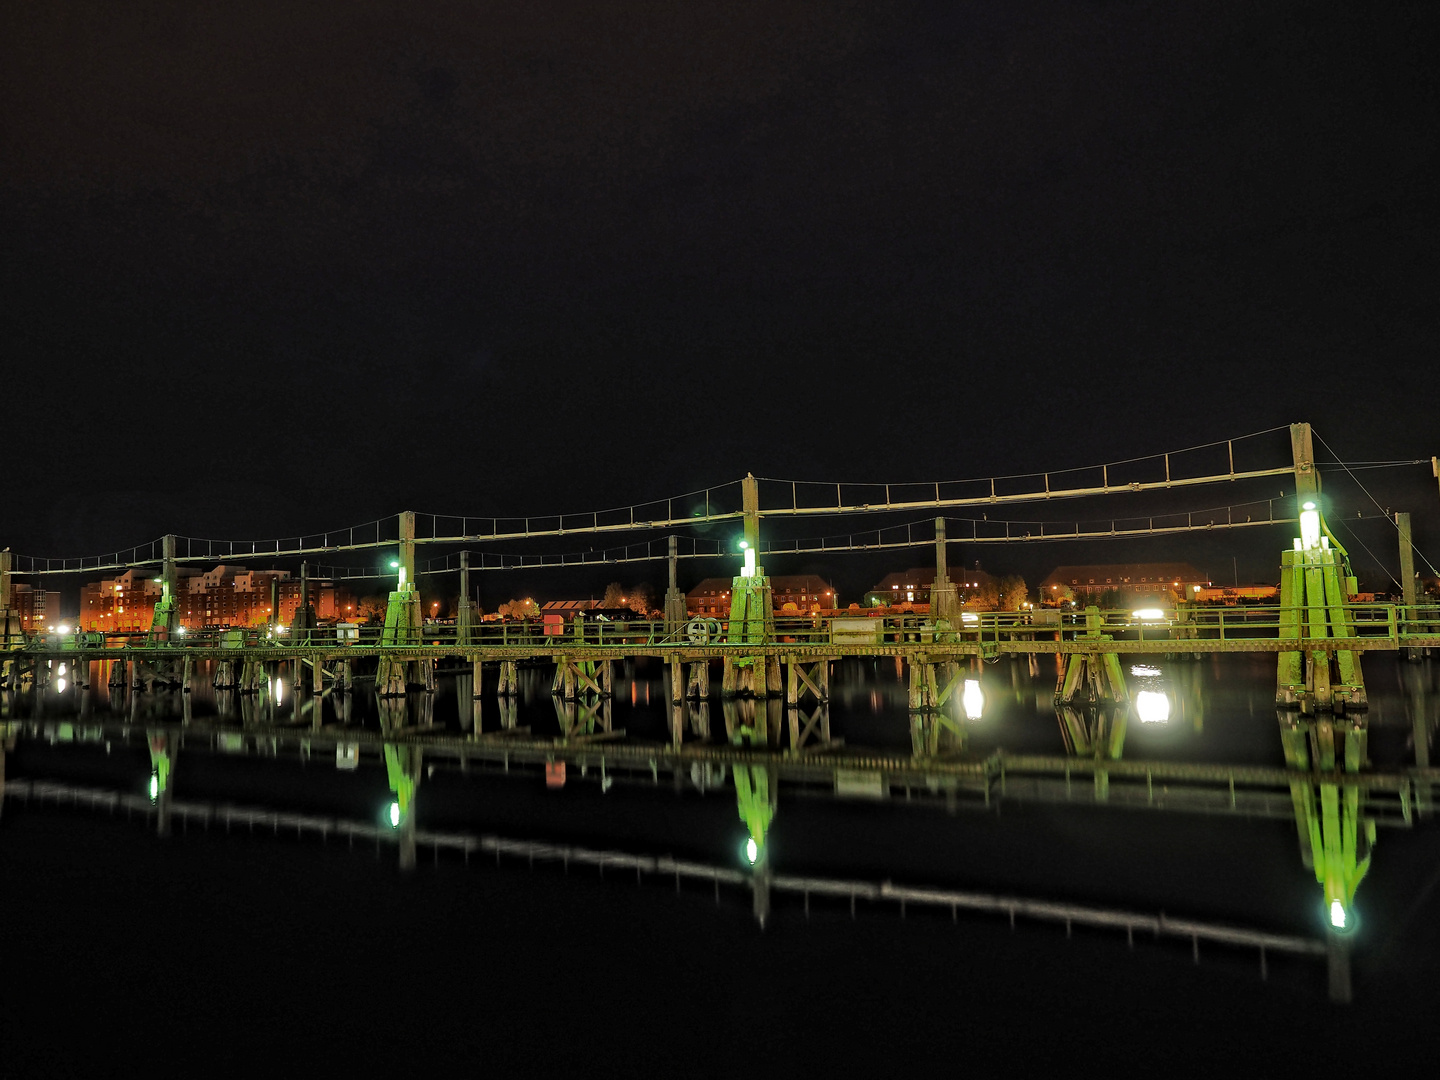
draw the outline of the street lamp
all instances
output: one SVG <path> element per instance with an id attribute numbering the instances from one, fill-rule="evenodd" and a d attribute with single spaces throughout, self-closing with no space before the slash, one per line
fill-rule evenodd
<path id="1" fill-rule="evenodd" d="M 744 556 L 744 561 L 741 575 L 747 578 L 756 576 L 756 558 L 755 549 L 750 546 L 747 541 L 741 540 L 739 544 Z"/>

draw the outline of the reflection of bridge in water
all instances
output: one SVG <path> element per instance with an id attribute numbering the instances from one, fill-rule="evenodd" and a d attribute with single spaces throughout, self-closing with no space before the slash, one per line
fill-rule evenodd
<path id="1" fill-rule="evenodd" d="M 950 493 L 935 485 L 933 498 L 847 503 L 837 486 L 833 504 L 804 506 L 795 486 L 791 505 L 761 505 L 759 482 L 747 476 L 735 510 L 714 509 L 707 491 L 703 516 L 666 510 L 645 519 L 533 522 L 445 531 L 437 518 L 429 536 L 417 536 L 416 514 L 401 514 L 394 538 L 301 538 L 273 549 L 170 537 L 133 559 L 0 561 L 7 612 L 10 574 L 76 573 L 159 562 L 162 593 L 150 632 L 139 638 L 68 629 L 25 638 L 6 619 L 5 686 L 37 692 L 62 678 L 84 689 L 97 669 L 115 696 L 130 690 L 132 721 L 81 722 L 85 731 L 149 739 L 157 820 L 167 827 L 171 771 L 182 743 L 231 750 L 281 744 L 334 749 L 341 766 L 371 751 L 385 759 L 401 865 L 413 865 L 418 833 L 413 805 L 427 760 L 469 768 L 538 769 L 555 785 L 576 769 L 606 785 L 616 777 L 730 778 L 748 834 L 749 881 L 763 922 L 773 881 L 766 840 L 782 784 L 854 798 L 1074 801 L 1077 797 L 1119 806 L 1294 818 L 1304 859 L 1324 893 L 1332 996 L 1349 997 L 1348 955 L 1355 891 L 1368 870 L 1377 824 L 1407 824 L 1429 812 L 1436 771 L 1429 766 L 1429 729 L 1417 718 L 1414 768 L 1379 771 L 1369 767 L 1363 656 L 1380 650 L 1410 655 L 1440 645 L 1440 608 L 1417 603 L 1406 521 L 1401 522 L 1403 603 L 1358 605 L 1347 553 L 1326 525 L 1308 425 L 1293 425 L 1288 465 L 1236 471 L 1231 444 L 1227 472 L 1174 476 L 1166 454 L 1163 480 L 1113 482 L 1106 466 L 1099 485 L 1012 492 Z M 1154 612 L 974 612 L 962 605 L 947 572 L 947 545 L 998 537 L 951 535 L 943 517 L 923 542 L 908 525 L 903 539 L 856 542 L 761 541 L 759 520 L 1121 495 L 1294 474 L 1295 516 L 1226 516 L 1133 528 L 1025 534 L 1026 539 L 1092 539 L 1289 523 L 1300 533 L 1281 555 L 1281 602 L 1273 607 L 1205 608 L 1182 601 Z M 688 620 L 676 582 L 678 559 L 720 553 L 667 539 L 670 580 L 663 621 L 577 622 L 564 634 L 547 634 L 526 623 L 481 623 L 472 609 L 468 549 L 421 568 L 416 547 L 687 527 L 731 520 L 744 524 L 743 567 L 733 580 L 728 618 Z M 318 625 L 307 597 L 289 628 L 195 631 L 179 625 L 178 564 L 264 554 L 291 558 L 382 547 L 393 550 L 396 587 L 390 592 L 384 625 L 344 634 Z M 1156 684 L 1142 664 L 1125 671 L 1121 655 L 1181 657 L 1234 652 L 1275 653 L 1279 727 L 1287 768 L 1126 761 L 1122 753 L 1131 716 L 1174 707 L 1176 690 Z M 937 571 L 928 616 L 778 616 L 758 556 L 872 550 L 934 542 Z M 979 666 L 1005 656 L 1061 658 L 1054 703 L 1067 755 L 969 754 L 966 727 L 984 711 Z M 832 737 L 828 709 L 832 666 L 841 659 L 891 658 L 908 680 L 910 755 L 867 751 Z M 642 658 L 666 665 L 670 712 L 667 745 L 630 744 L 610 720 L 615 664 Z M 427 714 L 437 663 L 458 659 L 467 668 L 474 705 L 470 736 L 450 734 Z M 514 721 L 521 666 L 538 664 L 550 671 L 559 737 L 538 739 Z M 461 604 L 453 628 L 426 623 L 417 582 L 422 573 L 459 572 Z M 237 698 L 242 730 L 190 718 L 188 694 L 201 670 L 210 670 L 216 691 Z M 134 711 L 145 684 L 180 689 L 185 711 L 178 726 L 143 725 Z M 347 710 L 358 683 L 374 681 L 381 730 L 352 726 Z M 498 669 L 499 730 L 482 731 L 479 692 L 486 664 Z M 528 565 L 610 563 L 655 557 L 648 547 L 589 558 Z M 724 745 L 710 743 L 714 668 Z M 337 725 L 324 725 L 318 702 L 330 694 L 340 702 Z M 418 715 L 407 714 L 406 694 L 418 690 Z M 280 715 L 287 687 L 290 717 Z"/>

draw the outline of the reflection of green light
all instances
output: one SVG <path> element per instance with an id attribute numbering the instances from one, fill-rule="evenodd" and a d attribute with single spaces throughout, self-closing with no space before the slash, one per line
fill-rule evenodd
<path id="1" fill-rule="evenodd" d="M 1330 908 L 1330 921 L 1332 926 L 1337 929 L 1344 929 L 1347 920 L 1344 906 L 1340 900 L 1336 899 L 1331 901 Z"/>
<path id="2" fill-rule="evenodd" d="M 159 782 L 158 773 L 152 773 L 149 780 L 148 787 L 149 798 L 153 801 L 158 800 L 159 788 Z"/>
<path id="3" fill-rule="evenodd" d="M 752 836 L 746 843 L 746 855 L 748 860 L 752 865 L 757 861 L 759 852 L 757 842 Z"/>
<path id="4" fill-rule="evenodd" d="M 388 816 L 392 828 L 398 828 L 401 818 L 401 810 L 398 802 L 392 802 L 389 807 Z"/>

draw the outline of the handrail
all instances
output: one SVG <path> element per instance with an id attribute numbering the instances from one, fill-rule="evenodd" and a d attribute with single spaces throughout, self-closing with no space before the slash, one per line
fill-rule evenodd
<path id="1" fill-rule="evenodd" d="M 918 612 L 836 612 L 775 616 L 773 634 L 748 646 L 843 646 L 929 644 L 1000 646 L 1026 640 L 1079 643 L 1101 640 L 1174 643 L 1184 648 L 1204 642 L 1290 644 L 1299 650 L 1312 640 L 1339 649 L 1344 641 L 1400 646 L 1440 638 L 1440 604 L 1404 606 L 1387 603 L 1357 603 L 1342 606 L 1349 636 L 1281 637 L 1287 614 L 1309 612 L 1304 606 L 1188 607 L 1153 619 L 1129 610 L 1102 610 L 1092 625 L 1083 611 L 964 611 L 953 625 Z M 701 616 L 680 624 L 648 619 L 620 620 L 584 619 L 558 625 L 532 619 L 485 621 L 470 625 L 464 643 L 454 622 L 427 622 L 418 629 L 392 630 L 382 643 L 383 626 L 342 624 L 295 631 L 262 627 L 184 629 L 165 642 L 154 642 L 148 632 L 86 632 L 30 634 L 14 647 L 33 650 L 102 653 L 140 649 L 219 650 L 264 648 L 287 652 L 307 649 L 372 651 L 379 649 L 533 647 L 549 652 L 593 649 L 714 647 L 728 651 L 747 647 L 727 641 L 727 618 Z"/>

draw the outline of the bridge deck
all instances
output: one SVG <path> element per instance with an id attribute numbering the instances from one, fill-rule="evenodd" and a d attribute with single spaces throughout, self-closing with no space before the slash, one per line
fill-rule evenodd
<path id="1" fill-rule="evenodd" d="M 432 624 L 406 638 L 382 638 L 382 628 L 367 626 L 338 631 L 334 626 L 305 631 L 217 628 L 185 632 L 161 644 L 145 634 L 51 633 L 12 644 L 11 649 L 49 659 L 99 661 L 164 656 L 199 659 L 272 660 L 299 657 L 326 661 L 390 656 L 402 659 L 464 658 L 469 661 L 578 657 L 597 660 L 654 657 L 692 662 L 723 657 L 775 656 L 808 659 L 851 657 L 923 657 L 940 660 L 1011 654 L 1131 653 L 1135 654 L 1273 652 L 1342 648 L 1361 652 L 1440 647 L 1440 606 L 1411 607 L 1389 604 L 1358 604 L 1347 606 L 1349 634 L 1343 637 L 1295 637 L 1281 607 L 1195 608 L 1149 620 L 1127 611 L 1104 611 L 1087 624 L 1086 616 L 1043 612 L 989 612 L 967 615 L 959 627 L 947 630 L 923 615 L 776 617 L 774 632 L 766 638 L 753 626 L 747 643 L 731 642 L 725 621 L 700 617 L 679 626 L 656 621 L 590 621 L 548 629 L 535 622 L 479 623 L 460 634 L 454 625 Z"/>

